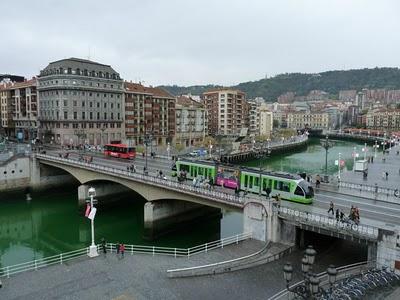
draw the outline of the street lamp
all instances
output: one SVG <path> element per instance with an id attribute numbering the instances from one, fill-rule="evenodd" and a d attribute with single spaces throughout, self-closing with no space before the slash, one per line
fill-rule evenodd
<path id="1" fill-rule="evenodd" d="M 327 134 L 325 140 L 321 140 L 321 146 L 325 149 L 326 153 L 325 158 L 325 169 L 324 182 L 329 182 L 328 177 L 328 152 L 329 148 L 332 148 L 334 144 L 330 141 L 328 136 Z"/>
<path id="2" fill-rule="evenodd" d="M 96 212 L 96 208 L 93 206 L 94 202 L 94 198 L 96 194 L 95 188 L 91 187 L 88 190 L 88 194 L 90 198 L 90 213 L 88 217 L 91 219 L 91 244 L 89 248 L 89 251 L 88 256 L 90 257 L 94 257 L 98 256 L 97 247 L 95 244 L 94 233 L 94 217 Z"/>
<path id="3" fill-rule="evenodd" d="M 311 273 L 312 269 L 312 265 L 314 264 L 316 253 L 312 246 L 308 246 L 302 259 L 301 264 L 301 270 L 304 278 L 302 283 L 295 286 L 291 289 L 289 284 L 292 279 L 294 270 L 292 265 L 288 262 L 284 265 L 283 270 L 284 274 L 284 278 L 286 282 L 286 287 L 288 291 L 303 299 L 314 299 L 321 295 L 329 296 L 332 291 L 332 286 L 336 280 L 337 270 L 333 265 L 330 265 L 327 270 L 328 279 L 330 286 L 329 290 L 326 290 L 320 286 L 320 279 L 313 273 Z"/>

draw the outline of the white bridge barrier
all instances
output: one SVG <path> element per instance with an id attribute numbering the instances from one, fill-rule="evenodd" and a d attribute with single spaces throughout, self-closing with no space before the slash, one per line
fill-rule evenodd
<path id="1" fill-rule="evenodd" d="M 341 181 L 338 184 L 339 187 L 357 190 L 361 192 L 366 191 L 364 192 L 369 192 L 377 196 L 378 195 L 384 195 L 387 197 L 395 197 L 399 198 L 400 194 L 399 189 L 386 188 L 377 186 L 377 185 L 373 186 L 369 185 L 354 183 L 352 183 Z"/>
<path id="2" fill-rule="evenodd" d="M 316 226 L 321 228 L 325 228 L 336 232 L 344 234 L 348 234 L 359 237 L 364 237 L 368 239 L 378 239 L 379 228 L 363 224 L 357 224 L 351 221 L 338 221 L 335 219 L 324 215 L 302 211 L 294 209 L 287 207 L 281 206 L 278 208 L 276 208 L 280 217 L 290 220 L 302 223 L 306 225 Z"/>

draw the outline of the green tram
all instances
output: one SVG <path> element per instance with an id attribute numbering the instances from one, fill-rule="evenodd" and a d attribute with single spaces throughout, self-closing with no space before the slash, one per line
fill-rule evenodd
<path id="1" fill-rule="evenodd" d="M 226 166 L 210 161 L 199 161 L 182 159 L 177 161 L 174 167 L 173 176 L 177 176 L 184 172 L 186 179 L 200 178 L 207 179 L 212 179 L 214 184 L 233 189 L 237 189 L 241 191 L 265 195 L 268 188 L 271 190 L 270 196 L 274 197 L 280 193 L 281 198 L 287 200 L 300 203 L 309 204 L 313 202 L 314 195 L 314 191 L 311 184 L 298 175 L 280 172 L 261 171 L 254 168 L 246 167 L 232 167 L 236 170 L 230 174 L 225 171 L 233 166 Z"/>

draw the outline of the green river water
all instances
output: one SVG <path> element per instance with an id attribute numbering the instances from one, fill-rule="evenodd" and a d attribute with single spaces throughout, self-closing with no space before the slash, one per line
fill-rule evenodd
<path id="1" fill-rule="evenodd" d="M 77 186 L 63 189 L 48 190 L 40 193 L 33 193 L 31 201 L 26 201 L 25 196 L 22 192 L 6 193 L 0 191 L 0 267 L 19 263 L 82 248 L 90 244 L 90 221 L 78 211 Z M 166 235 L 152 242 L 147 242 L 142 239 L 143 233 L 143 206 L 145 201 L 134 193 L 127 193 L 115 205 L 99 208 L 95 221 L 96 241 L 103 237 L 108 241 L 113 242 L 119 241 L 128 244 L 142 244 L 175 247 L 189 247 L 236 234 L 242 232 L 242 217 L 240 212 L 223 211 L 221 220 L 213 219 L 206 222 L 194 224 L 188 228 Z M 266 169 L 292 172 L 323 173 L 325 166 L 325 150 L 320 146 L 319 140 L 315 139 L 310 141 L 308 148 L 299 152 L 286 154 L 281 156 L 275 155 L 267 159 L 262 160 L 262 167 Z M 328 168 L 330 175 L 338 171 L 334 163 L 340 151 L 346 163 L 346 168 L 351 170 L 353 164 L 352 153 L 355 145 L 359 153 L 362 146 L 351 142 L 336 141 L 334 148 L 329 150 Z M 246 164 L 259 167 L 259 161 L 254 161 Z"/>

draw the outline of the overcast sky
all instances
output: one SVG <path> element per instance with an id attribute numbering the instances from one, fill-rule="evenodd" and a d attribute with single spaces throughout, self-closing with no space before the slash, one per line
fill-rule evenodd
<path id="1" fill-rule="evenodd" d="M 400 67 L 400 0 L 278 0 L 274 1 L 264 0 L 138 0 L 115 1 L 105 0 L 31 1 L 15 1 L 2 1 L 0 8 L 0 73 L 9 73 L 30 76 L 37 74 L 51 61 L 71 57 L 90 58 L 95 61 L 112 65 L 125 80 L 144 81 L 146 85 L 172 84 L 189 85 L 209 83 L 231 85 L 288 72 L 317 72 L 336 69 L 346 69 L 382 66 Z"/>

